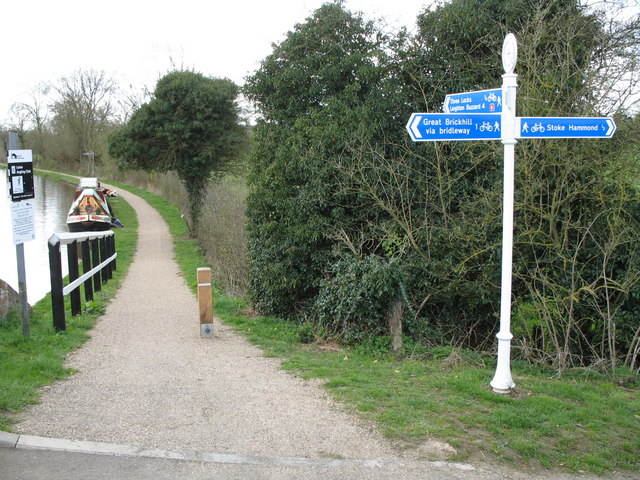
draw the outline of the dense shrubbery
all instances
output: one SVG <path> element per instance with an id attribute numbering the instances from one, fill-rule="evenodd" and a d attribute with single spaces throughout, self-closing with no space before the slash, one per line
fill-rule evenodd
<path id="1" fill-rule="evenodd" d="M 419 16 L 419 32 L 413 37 L 401 34 L 391 38 L 337 4 L 326 4 L 285 38 L 248 81 L 244 91 L 264 115 L 256 127 L 256 147 L 252 155 L 248 215 L 251 295 L 259 311 L 295 319 L 307 318 L 348 340 L 386 332 L 389 307 L 399 298 L 404 302 L 404 330 L 422 342 L 441 335 L 453 342 L 479 347 L 493 341 L 499 311 L 502 177 L 502 147 L 498 144 L 465 142 L 428 145 L 410 143 L 403 127 L 412 111 L 439 111 L 446 93 L 499 87 L 501 41 L 508 30 L 515 31 L 521 42 L 518 114 L 556 116 L 604 114 L 606 106 L 620 108 L 622 97 L 604 103 L 591 94 L 605 82 L 610 57 L 620 59 L 615 68 L 634 68 L 624 56 L 637 51 L 638 41 L 632 35 L 624 45 L 625 26 L 609 33 L 604 23 L 573 0 L 547 2 L 455 0 Z M 604 361 L 610 367 L 633 347 L 639 324 L 638 275 L 640 228 L 637 167 L 638 141 L 629 135 L 637 121 L 620 114 L 615 140 L 605 142 L 576 140 L 526 141 L 517 146 L 515 251 L 514 256 L 514 327 L 522 333 L 516 342 L 530 359 L 552 364 L 561 370 L 571 365 Z"/>
<path id="2" fill-rule="evenodd" d="M 245 93 L 258 104 L 264 117 L 255 128 L 255 146 L 251 161 L 251 192 L 248 200 L 250 273 L 250 284 L 256 306 L 262 311 L 289 318 L 311 306 L 320 286 L 324 269 L 336 258 L 332 253 L 334 226 L 342 226 L 351 216 L 353 201 L 339 192 L 333 160 L 346 153 L 344 146 L 354 134 L 350 129 L 354 124 L 352 116 L 377 88 L 385 71 L 376 65 L 382 54 L 372 26 L 352 16 L 337 5 L 325 5 L 305 24 L 300 26 L 263 62 L 262 67 L 246 84 Z"/>
<path id="3" fill-rule="evenodd" d="M 322 282 L 314 304 L 314 316 L 327 333 L 337 335 L 349 341 L 360 340 L 368 336 L 388 335 L 387 319 L 389 315 L 390 299 L 401 299 L 401 270 L 396 261 L 390 261 L 375 255 L 369 255 L 362 258 L 350 256 L 344 258 L 332 266 L 329 277 Z"/>

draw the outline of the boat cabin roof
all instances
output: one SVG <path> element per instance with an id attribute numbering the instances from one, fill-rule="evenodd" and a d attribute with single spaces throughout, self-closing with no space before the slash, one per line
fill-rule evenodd
<path id="1" fill-rule="evenodd" d="M 78 188 L 81 189 L 95 189 L 99 188 L 99 183 L 97 178 L 93 177 L 84 177 L 86 178 L 81 178 L 80 181 Z"/>

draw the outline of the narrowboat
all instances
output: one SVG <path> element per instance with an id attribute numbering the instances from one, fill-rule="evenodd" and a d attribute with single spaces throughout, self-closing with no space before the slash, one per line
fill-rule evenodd
<path id="1" fill-rule="evenodd" d="M 67 226 L 70 232 L 108 230 L 112 225 L 112 214 L 107 199 L 109 192 L 105 189 L 101 188 L 98 179 L 92 177 L 90 178 L 81 178 L 76 190 L 73 202 L 67 216 Z"/>

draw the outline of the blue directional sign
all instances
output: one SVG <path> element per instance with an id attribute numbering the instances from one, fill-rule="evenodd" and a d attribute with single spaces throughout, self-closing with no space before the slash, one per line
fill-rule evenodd
<path id="1" fill-rule="evenodd" d="M 444 110 L 445 113 L 498 113 L 502 112 L 502 88 L 498 89 L 475 91 L 462 93 L 450 94 L 445 97 Z"/>
<path id="2" fill-rule="evenodd" d="M 519 117 L 520 131 L 519 138 L 611 138 L 616 129 L 616 126 L 612 118 L 605 117 Z"/>
<path id="3" fill-rule="evenodd" d="M 406 128 L 413 141 L 441 141 L 464 140 L 499 140 L 501 136 L 501 114 L 456 114 L 434 113 L 412 113 Z"/>

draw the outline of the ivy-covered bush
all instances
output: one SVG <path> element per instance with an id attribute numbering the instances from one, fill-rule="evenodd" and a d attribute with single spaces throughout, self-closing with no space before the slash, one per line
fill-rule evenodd
<path id="1" fill-rule="evenodd" d="M 354 133 L 354 116 L 387 71 L 378 65 L 383 54 L 377 34 L 372 25 L 349 13 L 338 3 L 322 5 L 304 24 L 297 25 L 263 62 L 260 69 L 248 79 L 244 89 L 246 96 L 257 104 L 262 115 L 255 128 L 255 147 L 250 160 L 250 190 L 247 209 L 250 268 L 250 295 L 260 312 L 293 319 L 312 305 L 325 271 L 335 260 L 333 247 L 339 227 L 351 221 L 352 201 L 342 201 L 339 184 L 336 180 L 339 175 L 332 160 L 346 153 L 345 146 Z"/>
<path id="2" fill-rule="evenodd" d="M 348 256 L 331 267 L 329 276 L 322 281 L 313 308 L 314 316 L 317 322 L 323 326 L 327 332 L 349 341 L 356 341 L 368 336 L 389 335 L 388 321 L 390 308 L 393 301 L 402 299 L 401 286 L 401 271 L 398 262 L 374 255 L 369 255 L 363 258 Z"/>

